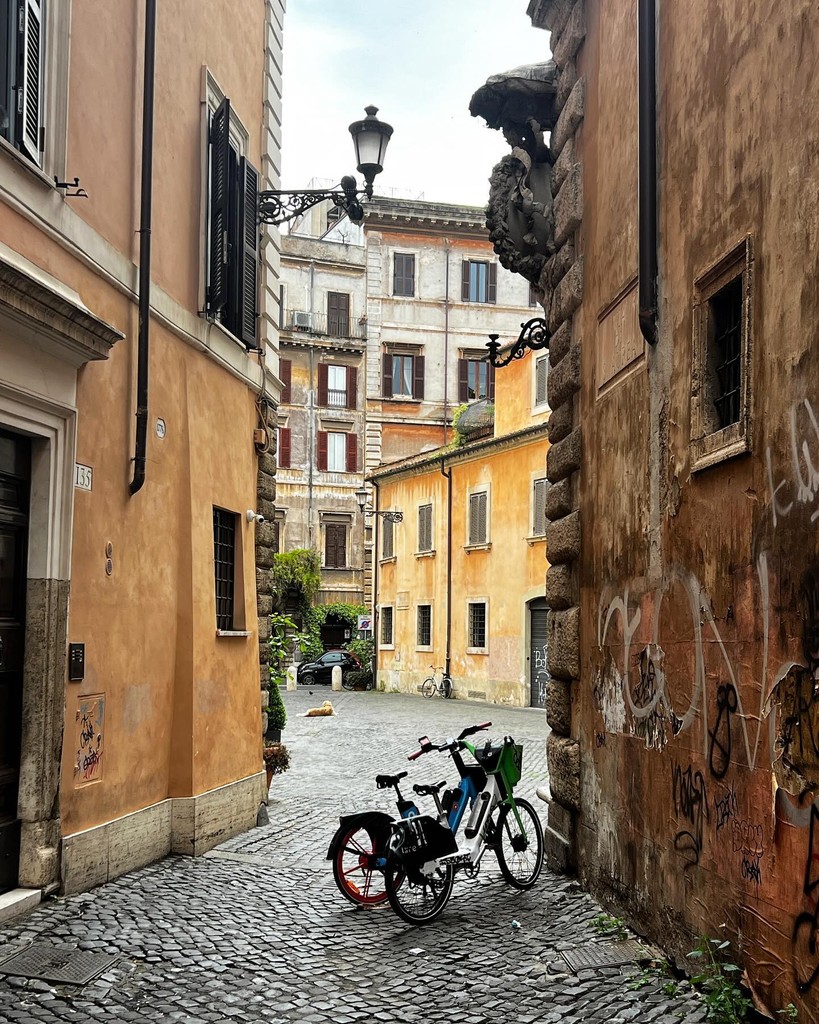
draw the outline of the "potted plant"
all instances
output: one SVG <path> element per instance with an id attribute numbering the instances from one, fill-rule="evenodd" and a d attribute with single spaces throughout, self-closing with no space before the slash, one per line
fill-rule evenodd
<path id="1" fill-rule="evenodd" d="M 278 743 L 270 743 L 266 742 L 263 751 L 263 758 L 266 771 L 267 787 L 269 789 L 273 776 L 282 773 L 288 769 L 290 764 L 290 756 L 288 748 L 284 744 Z"/>
<path id="2" fill-rule="evenodd" d="M 281 739 L 281 731 L 286 723 L 286 713 L 278 682 L 274 676 L 271 680 L 268 698 L 268 705 L 265 709 L 268 717 L 265 735 L 265 740 L 270 743 L 279 743 Z"/>

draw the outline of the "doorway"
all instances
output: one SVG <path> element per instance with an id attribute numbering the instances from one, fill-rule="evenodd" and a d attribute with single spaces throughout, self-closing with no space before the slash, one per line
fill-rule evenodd
<path id="1" fill-rule="evenodd" d="M 0 894 L 17 887 L 20 853 L 20 821 L 18 817 L 18 796 L 20 769 L 24 651 L 25 628 L 26 560 L 30 482 L 30 444 L 24 438 L 0 431 Z"/>
<path id="2" fill-rule="evenodd" d="M 545 598 L 539 598 L 529 603 L 530 615 L 530 655 L 529 662 L 530 684 L 530 706 L 540 708 L 546 708 L 547 685 L 550 678 L 547 665 L 547 628 L 548 606 Z"/>

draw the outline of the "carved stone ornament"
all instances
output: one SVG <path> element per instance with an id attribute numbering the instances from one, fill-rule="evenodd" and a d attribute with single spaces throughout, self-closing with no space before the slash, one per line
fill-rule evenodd
<path id="1" fill-rule="evenodd" d="M 490 128 L 501 129 L 512 150 L 492 171 L 486 219 L 490 239 L 502 265 L 538 286 L 545 260 L 555 251 L 553 200 L 551 186 L 551 155 L 543 135 L 553 127 L 556 117 L 554 106 L 556 69 L 552 60 L 542 64 L 526 66 L 492 77 L 474 94 L 470 103 L 470 114 L 484 118 Z"/>

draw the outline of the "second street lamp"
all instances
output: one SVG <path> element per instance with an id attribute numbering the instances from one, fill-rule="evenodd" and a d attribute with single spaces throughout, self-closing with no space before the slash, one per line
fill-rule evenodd
<path id="1" fill-rule="evenodd" d="M 344 211 L 354 223 L 360 223 L 365 215 L 358 196 L 372 197 L 374 177 L 382 171 L 384 158 L 394 128 L 376 118 L 378 107 L 368 105 L 365 109 L 367 117 L 351 124 L 349 128 L 355 148 L 357 169 L 364 177 L 365 187 L 358 190 L 356 179 L 351 176 L 343 176 L 338 187 L 327 190 L 266 190 L 259 193 L 259 219 L 263 224 L 280 225 L 294 218 L 322 201 L 330 200 Z"/>
<path id="2" fill-rule="evenodd" d="M 395 523 L 402 523 L 404 514 L 400 511 L 389 511 L 375 510 L 369 506 L 369 493 L 364 487 L 355 492 L 357 502 L 362 513 L 367 517 L 377 516 Z"/>

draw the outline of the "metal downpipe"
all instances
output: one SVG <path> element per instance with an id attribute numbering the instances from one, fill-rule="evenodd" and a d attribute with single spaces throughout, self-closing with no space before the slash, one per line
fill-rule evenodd
<path id="1" fill-rule="evenodd" d="M 657 156 L 656 23 L 656 0 L 638 0 L 638 162 L 639 320 L 641 332 L 648 343 L 654 345 L 657 340 L 657 319 L 658 237 L 657 223 L 658 205 Z"/>

